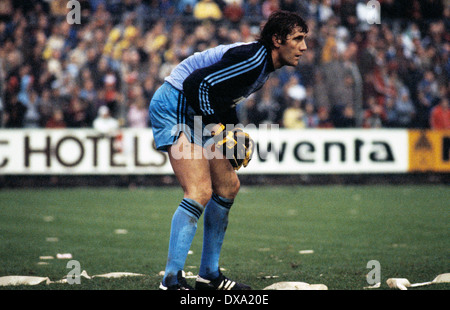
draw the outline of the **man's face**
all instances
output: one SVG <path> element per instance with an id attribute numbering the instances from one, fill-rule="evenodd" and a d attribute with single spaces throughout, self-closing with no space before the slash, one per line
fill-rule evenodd
<path id="1" fill-rule="evenodd" d="M 285 65 L 292 66 L 297 66 L 300 58 L 307 49 L 307 46 L 305 40 L 307 36 L 306 32 L 302 32 L 299 28 L 295 28 L 287 37 L 284 43 L 278 42 L 278 47 L 277 51 L 278 55 L 278 64 L 274 64 L 281 67 Z"/>

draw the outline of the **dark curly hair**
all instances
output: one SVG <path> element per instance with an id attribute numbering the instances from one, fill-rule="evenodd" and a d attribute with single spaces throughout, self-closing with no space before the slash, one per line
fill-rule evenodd
<path id="1" fill-rule="evenodd" d="M 302 32 L 308 33 L 309 29 L 304 19 L 296 13 L 287 11 L 274 11 L 269 17 L 267 21 L 264 25 L 258 40 L 260 42 L 272 50 L 274 47 L 272 39 L 274 36 L 281 40 L 283 44 L 284 43 L 288 35 L 292 32 L 294 28 L 299 27 Z"/>

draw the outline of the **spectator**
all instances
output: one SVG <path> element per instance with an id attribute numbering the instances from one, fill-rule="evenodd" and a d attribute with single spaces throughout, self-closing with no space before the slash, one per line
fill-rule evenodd
<path id="1" fill-rule="evenodd" d="M 285 94 L 286 101 L 294 100 L 303 101 L 306 97 L 306 88 L 300 83 L 299 78 L 295 75 L 289 75 L 288 79 L 284 85 L 283 89 Z"/>
<path id="2" fill-rule="evenodd" d="M 131 104 L 127 115 L 128 126 L 131 128 L 145 128 L 149 126 L 148 121 L 148 109 L 144 103 L 143 101 L 138 101 Z"/>
<path id="3" fill-rule="evenodd" d="M 177 56 L 172 50 L 169 50 L 164 53 L 164 58 L 165 62 L 161 65 L 158 74 L 159 80 L 163 80 L 165 76 L 168 76 L 175 66 L 180 62 L 178 57 Z"/>
<path id="4" fill-rule="evenodd" d="M 266 87 L 267 84 L 265 84 L 262 89 L 258 97 L 259 104 L 254 106 L 249 112 L 249 115 L 252 115 L 251 122 L 255 124 L 274 124 L 279 123 L 280 119 L 281 107 L 279 102 L 272 92 L 270 87 Z"/>
<path id="5" fill-rule="evenodd" d="M 352 104 L 346 104 L 346 105 L 339 107 L 337 107 L 336 115 L 334 116 L 333 123 L 334 127 L 339 128 L 352 128 L 356 127 L 356 118 L 354 109 Z"/>
<path id="6" fill-rule="evenodd" d="M 22 102 L 18 100 L 18 98 L 16 94 L 12 94 L 11 101 L 7 102 L 4 113 L 5 123 L 5 127 L 8 128 L 22 128 L 24 124 L 24 119 L 27 108 L 26 107 Z"/>
<path id="7" fill-rule="evenodd" d="M 326 87 L 328 97 L 331 103 L 342 106 L 349 103 L 349 101 L 354 102 L 355 96 L 354 91 L 354 82 L 352 76 L 346 72 L 348 72 L 341 60 L 341 56 L 338 52 L 336 46 L 331 50 L 330 61 L 329 61 L 322 65 L 322 69 L 324 80 Z"/>
<path id="8" fill-rule="evenodd" d="M 148 98 L 152 98 L 154 93 L 156 90 L 158 86 L 158 85 L 155 79 L 151 76 L 147 76 L 143 84 L 143 97 L 147 100 Z"/>
<path id="9" fill-rule="evenodd" d="M 91 116 L 89 112 L 89 107 L 82 101 L 79 98 L 75 97 L 70 101 L 67 111 L 67 115 L 65 117 L 67 120 L 67 127 L 72 128 L 85 128 L 90 127 L 91 121 Z"/>
<path id="10" fill-rule="evenodd" d="M 318 113 L 318 121 L 317 128 L 334 128 L 334 126 L 329 116 L 329 109 L 323 106 L 319 108 Z"/>
<path id="11" fill-rule="evenodd" d="M 160 0 L 159 3 L 160 12 L 161 16 L 165 16 L 169 17 L 172 16 L 176 12 L 176 8 L 174 4 L 172 3 L 175 1 L 167 0 Z"/>
<path id="12" fill-rule="evenodd" d="M 244 102 L 242 105 L 238 105 L 237 107 L 237 111 L 238 117 L 241 123 L 246 126 L 247 125 L 251 124 L 258 125 L 258 120 L 255 114 L 252 113 L 255 108 L 257 101 L 256 95 L 255 94 L 251 94 Z"/>
<path id="13" fill-rule="evenodd" d="M 62 110 L 57 108 L 56 110 L 55 108 L 51 116 L 47 121 L 45 124 L 45 128 L 51 129 L 66 128 L 67 126 L 65 121 L 64 120 L 64 115 Z"/>
<path id="14" fill-rule="evenodd" d="M 194 9 L 193 13 L 194 17 L 198 20 L 203 20 L 207 19 L 218 20 L 222 18 L 223 14 L 218 4 L 212 0 L 199 0 L 195 6 Z"/>
<path id="15" fill-rule="evenodd" d="M 98 115 L 95 119 L 93 123 L 93 128 L 97 130 L 101 133 L 107 135 L 113 135 L 119 128 L 119 122 L 114 118 L 110 115 L 109 108 L 106 106 L 101 106 L 98 111 Z"/>
<path id="16" fill-rule="evenodd" d="M 257 38 L 252 28 L 248 23 L 244 21 L 239 24 L 240 37 L 241 37 L 240 41 L 249 43 L 250 42 L 255 41 Z"/>
<path id="17" fill-rule="evenodd" d="M 14 8 L 12 2 L 12 0 L 5 0 L 0 3 L 0 20 L 3 20 L 12 15 Z"/>
<path id="18" fill-rule="evenodd" d="M 314 100 L 318 108 L 325 107 L 328 111 L 331 107 L 331 103 L 330 100 L 328 96 L 327 87 L 324 80 L 324 76 L 322 71 L 323 70 L 319 69 L 315 72 L 313 91 L 314 95 Z"/>
<path id="19" fill-rule="evenodd" d="M 436 80 L 433 72 L 429 70 L 425 72 L 423 78 L 419 83 L 417 87 L 417 96 L 418 101 L 417 114 L 418 116 L 416 125 L 420 128 L 429 128 L 430 111 L 431 111 L 433 102 L 438 96 L 438 84 Z"/>
<path id="20" fill-rule="evenodd" d="M 93 80 L 89 78 L 83 81 L 83 86 L 81 90 L 80 91 L 79 97 L 90 105 L 94 105 L 95 102 L 97 98 L 97 93 L 95 89 Z"/>
<path id="21" fill-rule="evenodd" d="M 183 14 L 181 15 L 186 15 L 187 11 L 188 12 L 190 13 L 187 15 L 192 15 L 193 9 L 194 8 L 198 1 L 196 0 L 180 0 L 178 4 L 177 9 L 178 13 Z"/>
<path id="22" fill-rule="evenodd" d="M 366 128 L 381 128 L 386 119 L 386 113 L 383 106 L 382 106 L 377 102 L 376 98 L 372 96 L 368 98 L 367 103 L 367 107 L 365 110 L 364 114 L 363 127 Z"/>
<path id="23" fill-rule="evenodd" d="M 244 11 L 242 7 L 242 0 L 230 0 L 232 1 L 228 1 L 223 11 L 223 14 L 226 19 L 233 23 L 238 24 L 242 18 L 244 14 Z"/>
<path id="24" fill-rule="evenodd" d="M 355 87 L 355 83 L 351 74 L 345 74 L 343 77 L 344 83 L 340 93 L 340 99 L 338 103 L 335 105 L 340 106 L 352 106 L 352 110 L 356 104 L 357 96 L 356 97 Z"/>
<path id="25" fill-rule="evenodd" d="M 248 0 L 243 2 L 244 17 L 255 19 L 259 19 L 262 15 L 262 13 L 261 0 Z"/>
<path id="26" fill-rule="evenodd" d="M 386 115 L 386 117 L 383 123 L 383 126 L 389 128 L 394 128 L 399 126 L 399 117 L 398 112 L 395 106 L 395 99 L 390 97 L 389 96 L 386 100 L 385 108 L 384 108 Z"/>
<path id="27" fill-rule="evenodd" d="M 357 63 L 358 45 L 354 42 L 349 42 L 346 48 L 343 52 L 342 57 L 343 65 L 346 71 L 346 74 L 351 77 L 351 80 L 346 82 L 351 82 L 351 93 L 353 101 L 350 103 L 344 99 L 343 101 L 352 105 L 352 108 L 355 114 L 356 126 L 360 128 L 362 123 L 363 85 L 363 78 Z"/>
<path id="28" fill-rule="evenodd" d="M 262 13 L 263 17 L 267 19 L 271 13 L 275 11 L 280 9 L 280 5 L 279 1 L 281 0 L 263 0 L 262 5 Z"/>
<path id="29" fill-rule="evenodd" d="M 134 86 L 132 92 L 132 97 L 130 98 L 132 101 L 129 108 L 127 115 L 127 123 L 129 127 L 134 128 L 144 128 L 148 127 L 148 123 L 149 119 L 148 114 L 148 106 L 145 99 L 143 95 L 144 94 L 142 86 Z"/>
<path id="30" fill-rule="evenodd" d="M 66 5 L 67 4 L 62 1 L 51 1 L 50 4 L 50 11 L 52 16 L 57 18 L 61 20 L 61 19 L 65 18 L 67 12 Z"/>
<path id="31" fill-rule="evenodd" d="M 397 111 L 398 115 L 398 126 L 404 128 L 410 128 L 414 119 L 416 115 L 416 111 L 414 105 L 410 99 L 409 94 L 406 90 L 402 90 L 397 99 L 395 102 L 395 110 Z"/>
<path id="32" fill-rule="evenodd" d="M 120 94 L 118 91 L 117 83 L 118 85 L 118 80 L 114 72 L 111 71 L 105 76 L 104 81 L 104 99 L 106 102 L 107 107 L 108 105 L 109 111 L 110 113 L 115 116 L 118 112 L 119 108 Z"/>
<path id="33" fill-rule="evenodd" d="M 384 127 L 390 128 L 394 128 L 399 127 L 399 114 L 396 108 L 396 103 L 394 98 L 387 98 L 385 108 L 386 118 L 383 123 Z"/>
<path id="34" fill-rule="evenodd" d="M 387 70 L 384 64 L 383 65 L 377 66 L 373 74 L 373 87 L 375 91 L 374 95 L 376 99 L 377 104 L 384 107 L 385 103 L 386 97 L 391 97 L 395 96 L 394 90 L 388 82 L 388 77 Z"/>
<path id="35" fill-rule="evenodd" d="M 107 74 L 111 71 L 111 67 L 108 60 L 107 56 L 103 56 L 99 58 L 98 62 L 94 71 L 89 73 L 89 74 L 86 78 L 86 80 L 91 80 L 94 84 L 95 91 L 96 90 L 98 90 L 104 86 L 104 81 Z M 84 79 L 80 82 L 83 83 Z"/>
<path id="36" fill-rule="evenodd" d="M 51 95 L 51 91 L 48 89 L 43 89 L 41 95 L 37 97 L 39 101 L 38 106 L 39 106 L 40 122 L 40 127 L 45 127 L 45 125 L 48 119 L 52 116 L 54 107 L 57 107 L 57 105 L 52 99 Z"/>
<path id="37" fill-rule="evenodd" d="M 328 21 L 330 18 L 334 16 L 334 12 L 332 6 L 332 1 L 330 0 L 321 0 L 319 5 L 318 8 L 318 20 L 320 23 L 324 23 Z"/>
<path id="38" fill-rule="evenodd" d="M 41 116 L 40 114 L 39 99 L 37 94 L 34 90 L 30 92 L 26 106 L 27 108 L 24 118 L 23 127 L 28 128 L 39 128 L 40 126 L 40 120 Z"/>
<path id="39" fill-rule="evenodd" d="M 431 110 L 430 119 L 430 124 L 432 129 L 439 130 L 450 129 L 450 110 L 449 101 L 448 97 L 442 97 L 444 98 L 440 98 L 438 104 Z"/>
<path id="40" fill-rule="evenodd" d="M 300 61 L 299 65 L 296 69 L 299 73 L 302 84 L 306 87 L 314 85 L 316 66 L 315 52 L 313 50 L 307 49 L 309 50 L 305 51 Z"/>
<path id="41" fill-rule="evenodd" d="M 341 20 L 341 24 L 348 29 L 351 34 L 355 34 L 358 24 L 355 1 L 353 0 L 342 0 L 339 12 L 340 20 Z M 392 2 L 394 0 L 387 0 Z M 386 2 L 384 0 L 383 4 Z"/>
<path id="42" fill-rule="evenodd" d="M 293 99 L 291 102 L 290 106 L 286 109 L 284 110 L 282 123 L 285 128 L 292 129 L 302 129 L 306 127 L 304 120 L 304 112 L 301 106 L 301 102 L 302 101 Z"/>
<path id="43" fill-rule="evenodd" d="M 318 127 L 319 119 L 317 113 L 316 113 L 314 104 L 311 102 L 306 102 L 304 108 L 304 112 L 303 121 L 307 129 L 308 128 L 316 128 Z"/>

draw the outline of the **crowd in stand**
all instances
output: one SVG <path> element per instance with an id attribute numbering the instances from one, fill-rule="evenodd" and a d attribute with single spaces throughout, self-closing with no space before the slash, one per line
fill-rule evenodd
<path id="1" fill-rule="evenodd" d="M 449 87 L 450 61 L 449 3 L 444 0 L 379 0 L 381 11 L 380 24 L 369 23 L 367 19 L 368 1 L 354 0 L 80 0 L 80 23 L 70 23 L 67 17 L 69 10 L 66 0 L 39 0 L 31 1 L 1 0 L 0 8 L 0 128 L 91 128 L 99 114 L 110 114 L 123 127 L 141 128 L 149 126 L 148 105 L 153 93 L 175 65 L 191 54 L 221 44 L 253 41 L 257 38 L 261 24 L 273 10 L 281 9 L 299 12 L 307 21 L 310 29 L 307 40 L 308 48 L 297 67 L 286 67 L 274 73 L 262 89 L 237 107 L 243 124 L 275 123 L 286 128 L 450 128 Z"/>

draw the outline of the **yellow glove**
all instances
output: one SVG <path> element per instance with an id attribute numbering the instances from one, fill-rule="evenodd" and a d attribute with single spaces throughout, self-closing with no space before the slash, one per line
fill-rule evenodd
<path id="1" fill-rule="evenodd" d="M 228 159 L 235 170 L 239 170 L 243 166 L 246 168 L 252 157 L 254 149 L 254 143 L 250 136 L 246 133 L 240 128 L 235 128 L 230 131 L 224 131 L 225 128 L 222 124 L 221 127 L 218 131 L 213 133 L 216 148 L 221 149 L 224 156 Z"/>

